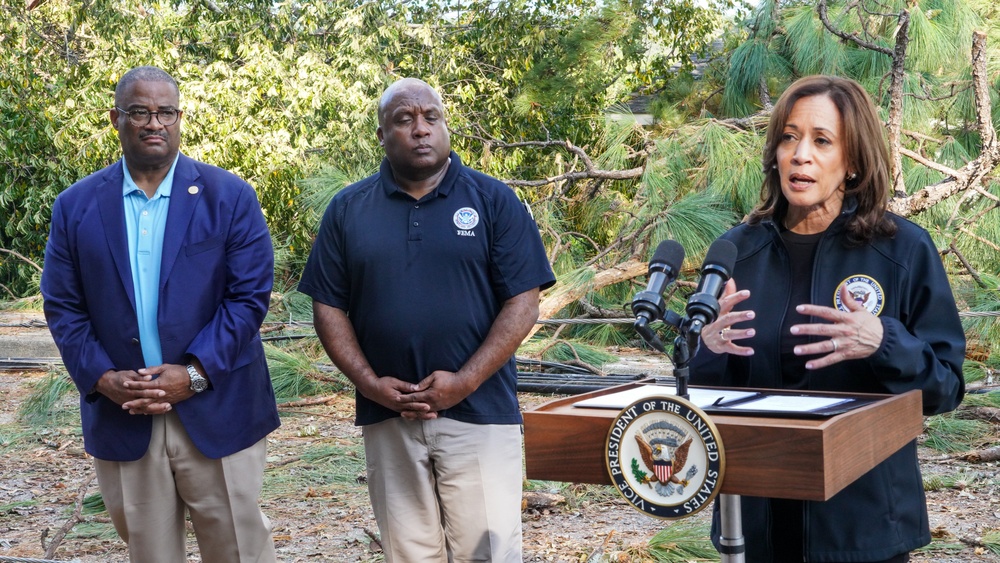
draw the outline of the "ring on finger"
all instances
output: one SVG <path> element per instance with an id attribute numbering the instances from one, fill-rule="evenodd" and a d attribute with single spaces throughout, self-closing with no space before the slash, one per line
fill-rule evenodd
<path id="1" fill-rule="evenodd" d="M 720 339 L 724 341 L 725 341 L 729 340 L 728 335 L 730 328 L 723 328 L 719 333 Z"/>
<path id="2" fill-rule="evenodd" d="M 831 353 L 833 353 L 837 352 L 838 348 L 838 344 L 836 340 L 835 339 L 831 339 L 832 346 L 832 350 Z"/>

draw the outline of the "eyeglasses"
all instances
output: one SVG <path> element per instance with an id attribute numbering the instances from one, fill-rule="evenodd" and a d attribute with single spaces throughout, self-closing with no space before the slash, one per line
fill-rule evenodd
<path id="1" fill-rule="evenodd" d="M 153 115 L 155 115 L 159 123 L 164 126 L 168 127 L 176 123 L 183 111 L 178 109 L 170 109 L 151 112 L 147 110 L 143 109 L 125 110 L 116 106 L 118 111 L 127 115 L 130 123 L 136 127 L 144 127 L 150 123 Z"/>

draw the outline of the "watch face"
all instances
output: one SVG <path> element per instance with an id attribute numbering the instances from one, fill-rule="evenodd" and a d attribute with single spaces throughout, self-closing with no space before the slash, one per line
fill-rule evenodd
<path id="1" fill-rule="evenodd" d="M 207 389 L 208 385 L 208 380 L 199 374 L 193 366 L 189 365 L 187 369 L 190 379 L 190 389 L 196 392 L 201 392 Z"/>

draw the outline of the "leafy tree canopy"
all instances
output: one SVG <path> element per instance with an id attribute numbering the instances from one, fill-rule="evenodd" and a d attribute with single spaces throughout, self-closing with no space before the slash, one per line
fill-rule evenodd
<path id="1" fill-rule="evenodd" d="M 565 138 L 582 146 L 596 146 L 602 136 L 602 110 L 612 103 L 625 101 L 631 92 L 662 83 L 668 65 L 690 66 L 690 55 L 701 53 L 733 1 L 524 0 L 455 2 L 351 1 L 264 2 L 259 0 L 174 2 L 30 0 L 0 0 L 5 17 L 0 23 L 0 208 L 6 220 L 0 230 L 0 248 L 15 252 L 0 255 L 0 283 L 7 294 L 22 295 L 37 290 L 37 273 L 30 262 L 41 263 L 51 202 L 68 184 L 118 159 L 117 142 L 107 120 L 115 83 L 126 69 L 143 64 L 159 65 L 179 80 L 185 112 L 183 151 L 192 156 L 232 170 L 256 186 L 281 255 L 296 260 L 306 252 L 316 213 L 300 204 L 300 181 L 321 163 L 337 166 L 346 181 L 370 172 L 380 157 L 374 139 L 374 102 L 386 85 L 403 76 L 419 76 L 439 88 L 445 96 L 456 134 L 456 149 L 487 171 L 503 177 L 545 177 L 561 166 L 547 154 L 531 150 L 489 151 L 490 142 Z M 283 275 L 289 285 L 295 277 L 295 267 L 285 263 Z"/>

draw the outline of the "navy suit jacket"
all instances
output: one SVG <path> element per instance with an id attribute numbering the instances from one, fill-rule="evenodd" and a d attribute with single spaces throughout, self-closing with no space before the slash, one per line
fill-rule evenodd
<path id="1" fill-rule="evenodd" d="M 196 161 L 181 154 L 176 165 L 165 230 L 159 287 L 158 322 L 164 363 L 185 365 L 193 355 L 201 361 L 212 387 L 173 406 L 196 447 L 209 458 L 219 458 L 249 447 L 280 425 L 259 330 L 267 312 L 273 281 L 273 247 L 255 192 L 249 184 L 225 170 Z M 132 414 L 92 389 L 107 370 L 136 370 L 145 366 L 140 345 L 122 196 L 123 169 L 120 161 L 68 187 L 55 201 L 41 284 L 46 319 L 66 367 L 81 394 L 82 429 L 87 452 L 102 460 L 129 461 L 141 458 L 148 449 L 152 417 Z"/>

